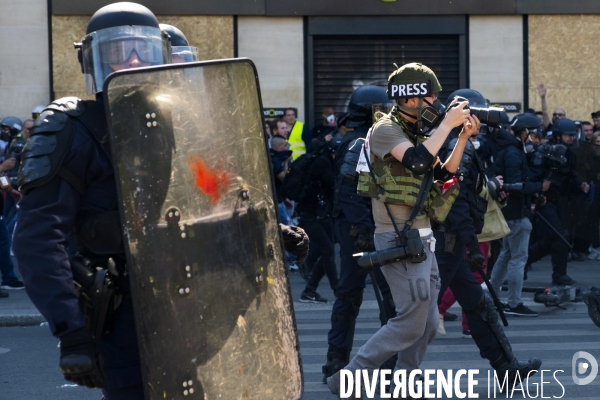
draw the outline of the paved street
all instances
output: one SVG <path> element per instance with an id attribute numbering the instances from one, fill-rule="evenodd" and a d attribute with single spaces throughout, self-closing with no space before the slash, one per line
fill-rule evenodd
<path id="1" fill-rule="evenodd" d="M 525 294 L 526 304 L 540 313 L 538 318 L 527 318 L 509 317 L 509 326 L 506 331 L 515 352 L 520 358 L 539 357 L 543 360 L 543 368 L 552 372 L 544 372 L 544 397 L 561 397 L 563 390 L 552 375 L 557 369 L 556 377 L 565 389 L 563 399 L 597 400 L 600 386 L 600 376 L 587 386 L 576 386 L 571 377 L 571 361 L 575 351 L 587 351 L 600 360 L 600 329 L 593 324 L 587 315 L 587 307 L 582 303 L 566 303 L 566 311 L 533 303 L 531 294 Z M 57 340 L 50 335 L 47 327 L 36 326 L 24 327 L 0 327 L 0 400 L 100 400 L 100 392 L 73 386 L 63 380 L 56 366 L 58 357 Z M 302 304 L 297 302 L 304 285 L 303 280 L 296 274 L 291 274 L 291 280 L 301 345 L 304 374 L 304 400 L 336 399 L 321 382 L 321 366 L 325 360 L 331 305 Z M 494 398 L 493 389 L 489 397 L 487 390 L 487 372 L 489 368 L 487 361 L 481 359 L 472 340 L 461 338 L 461 321 L 446 322 L 447 337 L 438 338 L 430 345 L 422 368 L 445 369 L 480 369 L 476 391 L 481 399 Z M 372 288 L 368 284 L 356 331 L 354 347 L 356 351 L 379 327 L 377 308 Z M 600 261 L 586 261 L 569 263 L 569 273 L 574 279 L 591 285 L 600 285 Z M 35 313 L 23 292 L 11 292 L 10 299 L 0 299 L 0 316 L 20 312 Z M 545 260 L 535 265 L 526 284 L 540 286 L 550 278 L 550 262 Z M 529 385 L 529 396 L 534 397 L 541 380 L 541 375 L 535 375 Z M 331 301 L 333 295 L 325 280 L 318 291 Z M 523 398 L 522 392 L 516 391 L 512 398 Z M 461 310 L 455 306 L 450 310 L 458 314 Z M 497 393 L 495 398 L 507 398 Z"/>

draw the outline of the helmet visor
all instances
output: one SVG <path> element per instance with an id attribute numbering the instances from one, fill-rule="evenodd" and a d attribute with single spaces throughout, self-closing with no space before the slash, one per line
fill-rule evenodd
<path id="1" fill-rule="evenodd" d="M 196 47 L 188 46 L 172 46 L 172 63 L 181 63 L 199 61 L 198 50 Z"/>
<path id="2" fill-rule="evenodd" d="M 133 51 L 135 51 L 139 59 L 144 62 L 151 63 L 160 63 L 162 60 L 162 44 L 154 39 L 140 39 L 136 38 L 132 39 L 124 38 L 126 39 L 116 39 L 108 42 L 101 46 L 101 57 L 105 62 L 114 64 L 126 62 L 130 57 Z"/>
<path id="3" fill-rule="evenodd" d="M 121 26 L 108 28 L 96 31 L 86 35 L 82 41 L 83 68 L 86 79 L 86 88 L 88 93 L 92 94 L 102 91 L 102 86 L 105 78 L 112 72 L 122 69 L 155 65 L 168 64 L 170 60 L 170 53 L 169 42 L 159 28 L 133 25 L 134 26 Z M 132 59 L 132 55 L 136 57 L 139 64 L 121 65 Z"/>

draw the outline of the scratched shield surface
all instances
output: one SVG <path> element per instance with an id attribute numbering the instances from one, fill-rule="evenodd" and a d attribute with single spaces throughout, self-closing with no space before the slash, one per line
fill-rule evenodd
<path id="1" fill-rule="evenodd" d="M 128 264 L 147 399 L 298 399 L 303 393 L 298 343 L 276 212 L 276 206 L 261 116 L 261 105 L 256 70 L 250 60 L 238 59 L 125 71 L 111 75 L 105 84 L 104 95 L 110 127 L 110 138 L 128 254 Z"/>

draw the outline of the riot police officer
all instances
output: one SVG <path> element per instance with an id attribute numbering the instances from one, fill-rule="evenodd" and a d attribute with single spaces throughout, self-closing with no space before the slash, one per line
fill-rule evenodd
<path id="1" fill-rule="evenodd" d="M 367 273 L 357 263 L 353 255 L 360 252 L 374 250 L 373 239 L 374 225 L 372 217 L 370 201 L 356 193 L 358 178 L 356 168 L 364 140 L 373 122 L 373 105 L 385 112 L 391 104 L 384 89 L 374 86 L 362 86 L 355 90 L 351 96 L 348 107 L 348 114 L 341 119 L 338 133 L 344 132 L 336 151 L 336 175 L 333 212 L 336 239 L 340 246 L 340 278 L 335 292 L 336 298 L 331 315 L 331 329 L 328 334 L 328 345 L 327 362 L 323 367 L 324 378 L 329 377 L 348 364 L 353 342 L 356 321 L 362 302 Z M 372 284 L 380 287 L 383 296 L 382 324 L 396 314 L 388 285 L 380 271 L 375 270 L 376 281 Z"/>
<path id="2" fill-rule="evenodd" d="M 536 212 L 540 217 L 536 219 L 536 224 L 545 229 L 535 230 L 543 233 L 542 239 L 530 245 L 527 263 L 529 265 L 539 260 L 550 252 L 553 272 L 552 279 L 552 285 L 571 285 L 576 282 L 567 275 L 567 266 L 569 247 L 567 240 L 569 236 L 568 230 L 562 222 L 559 203 L 562 197 L 589 192 L 589 183 L 579 181 L 575 175 L 576 155 L 570 150 L 577 132 L 577 126 L 571 119 L 563 118 L 556 121 L 552 127 L 552 143 L 541 145 L 536 149 L 531 161 L 531 169 L 537 180 L 550 180 L 550 188 L 543 193 L 546 199 L 545 204 L 536 206 Z"/>
<path id="3" fill-rule="evenodd" d="M 489 294 L 483 291 L 480 284 L 474 278 L 471 268 L 479 269 L 482 274 L 484 257 L 478 245 L 477 235 L 482 230 L 487 202 L 479 195 L 485 183 L 483 167 L 471 142 L 467 142 L 456 174 L 459 179 L 460 190 L 444 224 L 431 223 L 436 241 L 436 257 L 439 266 L 441 281 L 440 295 L 449 287 L 466 314 L 471 335 L 479 349 L 481 357 L 488 359 L 492 367 L 502 376 L 508 372 L 511 381 L 518 371 L 522 377 L 530 371 L 537 370 L 541 364 L 541 360 L 534 358 L 528 361 L 519 361 L 512 352 L 511 347 L 499 321 L 499 315 Z M 485 98 L 478 92 L 471 89 L 461 89 L 452 93 L 448 98 L 448 104 L 457 96 L 468 99 L 470 106 L 486 107 Z M 458 144 L 458 130 L 454 128 L 440 152 L 440 159 L 445 160 Z M 465 249 L 469 252 L 468 261 L 465 257 Z M 437 302 L 441 303 L 441 295 Z"/>
<path id="4" fill-rule="evenodd" d="M 171 43 L 171 55 L 173 64 L 178 63 L 198 61 L 199 60 L 198 49 L 197 47 L 190 46 L 188 40 L 181 30 L 174 26 L 167 24 L 159 24 L 161 30 L 169 35 Z"/>
<path id="5" fill-rule="evenodd" d="M 73 97 L 56 100 L 50 104 L 36 121 L 22 155 L 23 161 L 18 183 L 26 194 L 20 204 L 19 215 L 13 246 L 30 298 L 46 319 L 53 334 L 61 340 L 60 369 L 66 379 L 81 385 L 101 388 L 107 400 L 144 398 L 136 334 L 133 322 L 133 308 L 124 271 L 125 258 L 122 240 L 110 240 L 121 237 L 114 172 L 109 157 L 108 144 L 103 140 L 107 133 L 103 104 L 100 99 L 104 79 L 110 72 L 122 69 L 168 63 L 170 58 L 162 50 L 169 47 L 154 14 L 146 7 L 133 3 L 115 3 L 101 8 L 91 17 L 78 54 L 86 80 L 88 93 L 97 95 L 97 101 L 83 101 Z M 68 259 L 67 244 L 72 227 L 78 250 L 96 265 L 107 267 L 110 258 L 120 272 L 116 285 L 122 300 L 111 318 L 112 330 L 106 335 L 94 337 L 88 328 L 74 291 L 73 269 L 77 263 Z M 90 237 L 90 230 L 94 231 L 92 243 L 81 238 Z M 43 146 L 48 140 L 55 142 L 56 146 Z"/>

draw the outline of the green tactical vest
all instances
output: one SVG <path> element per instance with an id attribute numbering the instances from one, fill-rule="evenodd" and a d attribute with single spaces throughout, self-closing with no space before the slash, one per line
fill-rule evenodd
<path id="1" fill-rule="evenodd" d="M 403 205 L 411 208 L 415 206 L 418 193 L 423 181 L 424 175 L 416 175 L 402 165 L 396 158 L 389 154 L 383 159 L 371 153 L 371 164 L 377 183 L 374 182 L 369 172 L 364 171 L 359 173 L 357 189 L 357 193 L 363 196 L 379 199 L 389 204 Z M 455 184 L 443 194 L 438 185 L 434 182 L 422 210 L 415 219 L 422 219 L 427 217 L 439 223 L 443 223 L 447 216 L 460 190 L 459 184 Z M 416 146 L 424 142 L 426 138 L 420 137 L 412 138 L 407 135 L 408 139 Z M 383 188 L 384 193 L 380 194 L 376 183 Z"/>

